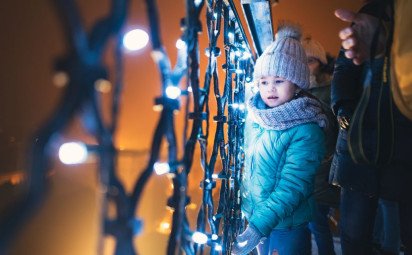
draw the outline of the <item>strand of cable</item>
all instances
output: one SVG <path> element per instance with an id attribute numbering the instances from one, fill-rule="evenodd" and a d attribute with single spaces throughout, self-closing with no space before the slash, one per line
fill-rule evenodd
<path id="1" fill-rule="evenodd" d="M 226 23 L 230 34 L 232 28 L 234 34 L 233 43 L 231 43 L 231 36 L 228 35 L 226 43 L 230 47 L 226 47 L 228 58 L 233 58 L 233 65 L 227 68 L 227 72 L 230 71 L 235 74 L 235 84 L 232 96 L 229 100 L 229 117 L 228 137 L 229 141 L 228 152 L 229 157 L 228 162 L 231 176 L 225 185 L 230 189 L 224 196 L 226 203 L 222 210 L 224 213 L 224 224 L 223 244 L 225 250 L 230 251 L 232 247 L 231 246 L 239 232 L 243 230 L 244 221 L 241 217 L 240 202 L 241 202 L 240 191 L 241 175 L 244 164 L 244 152 L 243 148 L 244 142 L 244 134 L 243 134 L 245 119 L 245 81 L 252 76 L 253 62 L 251 56 L 250 46 L 247 43 L 245 33 L 239 21 L 231 25 L 234 20 L 240 21 L 232 0 L 229 0 L 229 5 L 231 8 L 228 12 Z"/>
<path id="2" fill-rule="evenodd" d="M 204 233 L 206 230 L 206 223 L 209 227 L 210 231 L 210 236 L 214 236 L 208 244 L 211 248 L 211 254 L 215 253 L 216 247 L 221 247 L 216 237 L 218 236 L 218 227 L 213 223 L 214 205 L 212 194 L 212 190 L 216 187 L 216 183 L 212 176 L 213 174 L 216 161 L 216 148 L 224 138 L 222 133 L 224 121 L 218 121 L 213 147 L 213 150 L 210 161 L 208 163 L 207 152 L 207 145 L 209 134 L 209 121 L 210 111 L 207 103 L 205 115 L 206 127 L 205 133 L 199 141 L 201 152 L 201 166 L 204 171 L 204 177 L 200 184 L 203 191 L 203 197 L 197 220 L 197 231 Z M 206 20 L 209 42 L 209 46 L 206 50 L 206 55 L 208 58 L 208 63 L 206 70 L 203 89 L 208 97 L 210 92 L 211 84 L 213 82 L 213 87 L 216 97 L 218 106 L 217 111 L 217 117 L 224 117 L 223 108 L 221 102 L 222 99 L 219 94 L 219 90 L 217 66 L 217 58 L 220 54 L 220 50 L 217 46 L 217 42 L 220 34 L 220 32 L 223 2 L 221 0 L 213 1 L 207 1 Z M 204 254 L 204 245 L 195 245 L 195 252 L 199 254 Z"/>

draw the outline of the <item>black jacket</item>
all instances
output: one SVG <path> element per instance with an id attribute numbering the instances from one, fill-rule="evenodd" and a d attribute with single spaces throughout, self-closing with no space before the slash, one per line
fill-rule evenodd
<path id="1" fill-rule="evenodd" d="M 330 177 L 330 181 L 334 184 L 342 187 L 349 188 L 364 192 L 368 194 L 375 194 L 378 189 L 378 184 L 377 167 L 365 164 L 359 164 L 354 162 L 349 151 L 347 139 L 348 137 L 348 131 L 340 128 L 335 153 L 332 162 Z M 334 113 L 339 116 L 345 116 L 350 120 L 357 106 L 363 90 L 363 83 L 367 69 L 371 67 L 367 63 L 359 66 L 353 64 L 352 60 L 346 58 L 342 49 L 336 61 L 331 90 L 331 103 Z M 367 133 L 368 137 L 364 137 L 364 144 L 366 148 L 370 148 L 370 153 L 376 145 L 374 137 L 376 130 L 373 123 L 377 121 L 373 116 L 366 114 L 365 119 L 364 126 L 368 131 Z M 382 67 L 383 60 L 378 60 L 374 67 L 378 69 Z M 372 81 L 373 85 L 380 82 L 380 78 L 376 74 Z M 372 111 L 372 109 L 367 110 Z"/>
<path id="2" fill-rule="evenodd" d="M 378 133 L 377 124 L 379 121 L 386 125 L 393 123 L 394 127 L 393 132 L 384 134 L 391 141 L 393 148 L 392 158 L 389 164 L 384 165 L 362 164 L 355 163 L 350 154 L 347 140 L 349 131 L 340 129 L 337 142 L 336 149 L 332 162 L 330 180 L 333 183 L 343 187 L 352 189 L 372 195 L 379 195 L 388 199 L 396 199 L 397 196 L 399 183 L 405 175 L 409 176 L 412 172 L 412 122 L 402 115 L 396 107 L 394 103 L 389 103 L 390 107 L 385 108 L 377 115 L 377 103 L 379 99 L 378 88 L 382 83 L 382 75 L 384 63 L 384 59 L 375 59 L 372 68 L 369 62 L 359 66 L 354 65 L 351 60 L 347 59 L 344 54 L 342 49 L 336 62 L 334 76 L 332 81 L 331 96 L 331 103 L 335 114 L 345 116 L 351 119 L 353 113 L 357 106 L 363 90 L 365 77 L 367 71 L 372 70 L 370 102 L 364 114 L 362 127 L 363 131 L 362 143 L 368 156 L 375 154 L 377 146 L 376 139 Z M 391 95 L 389 86 L 385 86 L 383 91 L 382 98 L 391 99 Z M 383 144 L 389 148 L 390 144 Z"/>

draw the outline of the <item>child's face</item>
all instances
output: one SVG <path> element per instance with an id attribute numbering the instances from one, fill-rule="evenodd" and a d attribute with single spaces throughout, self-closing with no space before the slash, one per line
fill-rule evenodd
<path id="1" fill-rule="evenodd" d="M 283 78 L 274 76 L 264 76 L 260 78 L 258 85 L 260 94 L 262 99 L 267 106 L 271 108 L 281 105 L 286 102 L 290 101 L 294 96 L 296 90 L 296 86 L 292 82 L 288 81 Z"/>

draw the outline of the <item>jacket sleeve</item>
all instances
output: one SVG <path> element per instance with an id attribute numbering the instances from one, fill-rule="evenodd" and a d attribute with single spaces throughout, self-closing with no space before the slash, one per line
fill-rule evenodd
<path id="1" fill-rule="evenodd" d="M 352 60 L 345 57 L 344 53 L 344 49 L 341 49 L 338 57 L 336 61 L 334 71 L 333 78 L 331 84 L 331 106 L 336 116 L 341 109 L 345 114 L 351 116 L 357 104 L 362 92 L 363 87 L 361 82 L 363 79 L 363 66 L 358 66 L 353 64 Z"/>
<path id="2" fill-rule="evenodd" d="M 284 166 L 283 166 L 279 182 L 270 195 L 267 200 L 256 205 L 255 209 L 252 216 L 249 221 L 253 225 L 266 237 L 276 225 L 284 218 L 292 214 L 295 209 L 299 206 L 301 202 L 308 198 L 313 193 L 314 177 L 324 155 L 324 135 L 322 130 L 316 125 L 311 124 L 308 128 L 297 130 L 291 139 L 289 145 L 286 144 L 286 157 Z"/>

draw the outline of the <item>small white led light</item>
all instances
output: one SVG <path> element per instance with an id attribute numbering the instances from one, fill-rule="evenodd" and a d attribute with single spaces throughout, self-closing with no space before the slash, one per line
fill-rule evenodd
<path id="1" fill-rule="evenodd" d="M 80 142 L 69 142 L 61 145 L 59 149 L 59 158 L 62 163 L 70 165 L 71 164 L 78 164 L 83 163 L 86 161 L 88 154 L 87 148 L 85 144 Z"/>
<path id="2" fill-rule="evenodd" d="M 156 162 L 153 167 L 156 174 L 158 175 L 162 175 L 167 173 L 170 172 L 170 167 L 168 163 L 164 163 Z"/>
<path id="3" fill-rule="evenodd" d="M 187 46 L 186 45 L 185 41 L 184 41 L 179 38 L 176 42 L 176 44 L 175 44 L 177 49 L 183 49 Z"/>
<path id="4" fill-rule="evenodd" d="M 131 51 L 134 51 L 139 50 L 143 48 L 147 45 L 149 41 L 149 38 L 148 33 L 141 29 L 135 29 L 130 31 L 125 34 L 123 40 L 123 44 L 125 48 Z"/>
<path id="5" fill-rule="evenodd" d="M 207 243 L 208 238 L 206 234 L 199 232 L 194 232 L 192 235 L 192 240 L 196 243 L 200 244 L 204 244 Z"/>
<path id="6" fill-rule="evenodd" d="M 250 52 L 249 51 L 245 51 L 244 53 L 243 51 L 243 58 L 246 59 L 251 57 L 252 56 Z"/>
<path id="7" fill-rule="evenodd" d="M 234 33 L 232 32 L 228 32 L 228 34 L 227 34 L 229 39 L 232 40 L 234 39 Z"/>
<path id="8" fill-rule="evenodd" d="M 176 99 L 181 95 L 181 91 L 179 87 L 173 86 L 167 86 L 166 91 L 167 98 L 168 97 L 172 99 Z"/>
<path id="9" fill-rule="evenodd" d="M 194 0 L 194 4 L 196 5 L 197 8 L 202 2 L 202 0 Z"/>

